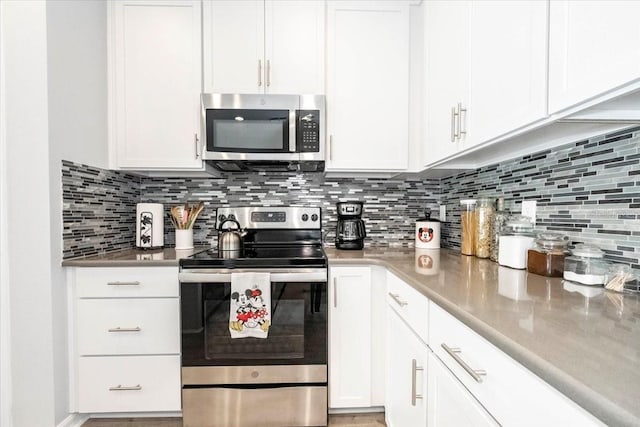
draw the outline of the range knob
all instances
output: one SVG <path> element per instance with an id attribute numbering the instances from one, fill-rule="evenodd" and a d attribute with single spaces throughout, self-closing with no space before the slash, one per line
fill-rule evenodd
<path id="1" fill-rule="evenodd" d="M 302 221 L 305 221 L 306 222 L 309 218 L 308 214 L 304 213 L 306 214 L 302 214 L 302 218 L 301 216 Z"/>
<path id="2" fill-rule="evenodd" d="M 235 215 L 234 214 L 230 214 L 228 217 L 228 219 L 234 220 L 235 219 Z"/>
<path id="3" fill-rule="evenodd" d="M 218 218 L 220 223 L 221 223 L 226 220 L 226 219 L 225 215 L 221 214 L 220 214 Z"/>
<path id="4" fill-rule="evenodd" d="M 315 222 L 316 221 L 317 221 L 319 217 L 318 216 L 317 214 L 312 214 L 311 219 L 311 220 Z"/>

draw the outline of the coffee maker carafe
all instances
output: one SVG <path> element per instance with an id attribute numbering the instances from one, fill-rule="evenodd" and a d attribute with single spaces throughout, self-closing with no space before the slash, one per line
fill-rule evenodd
<path id="1" fill-rule="evenodd" d="M 361 218 L 363 207 L 363 203 L 358 201 L 350 201 L 346 202 L 339 202 L 336 204 L 338 217 L 336 233 L 335 244 L 337 249 L 350 249 L 359 250 L 364 248 L 364 239 L 366 236 L 365 224 Z"/>

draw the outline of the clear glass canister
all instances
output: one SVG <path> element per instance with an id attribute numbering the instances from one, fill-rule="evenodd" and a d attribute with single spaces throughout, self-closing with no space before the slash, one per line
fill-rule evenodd
<path id="1" fill-rule="evenodd" d="M 518 269 L 527 269 L 527 260 L 528 250 L 532 247 L 534 239 L 534 234 L 533 225 L 530 218 L 522 215 L 514 215 L 509 218 L 502 230 L 499 239 L 499 248 L 498 261 L 500 265 Z"/>
<path id="2" fill-rule="evenodd" d="M 489 258 L 492 241 L 493 223 L 494 213 L 495 215 L 494 199 L 490 198 L 478 198 L 476 205 L 476 224 L 475 247 L 475 256 L 479 258 Z"/>
<path id="3" fill-rule="evenodd" d="M 564 262 L 567 252 L 568 238 L 565 234 L 553 232 L 543 232 L 538 234 L 534 242 L 534 246 L 528 250 L 527 263 L 527 270 L 531 273 L 549 277 L 562 277 L 564 269 Z"/>
<path id="4" fill-rule="evenodd" d="M 499 237 L 502 227 L 506 224 L 509 214 L 508 210 L 505 207 L 505 201 L 503 197 L 498 197 L 496 204 L 496 211 L 494 215 L 493 223 L 492 228 L 492 242 L 490 250 L 490 259 L 496 262 L 498 261 L 499 245 Z"/>
<path id="5" fill-rule="evenodd" d="M 475 253 L 474 249 L 476 229 L 476 219 L 475 215 L 476 201 L 475 199 L 460 200 L 461 206 L 461 253 L 465 255 L 474 255 Z"/>
<path id="6" fill-rule="evenodd" d="M 571 255 L 565 258 L 563 277 L 566 280 L 586 285 L 597 286 L 604 285 L 610 264 L 604 260 L 604 252 L 596 246 L 585 244 L 577 244 L 571 251 Z"/>

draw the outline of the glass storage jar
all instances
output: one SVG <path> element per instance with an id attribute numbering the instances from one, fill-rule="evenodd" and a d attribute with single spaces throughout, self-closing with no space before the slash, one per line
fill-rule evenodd
<path id="1" fill-rule="evenodd" d="M 538 234 L 534 242 L 534 246 L 528 250 L 527 261 L 527 270 L 531 273 L 549 277 L 562 277 L 564 269 L 564 262 L 567 252 L 568 238 L 565 234 L 553 232 L 543 232 Z"/>
<path id="2" fill-rule="evenodd" d="M 498 260 L 499 246 L 499 238 L 502 227 L 504 226 L 509 215 L 508 211 L 505 207 L 505 201 L 503 197 L 498 197 L 496 204 L 496 211 L 494 215 L 493 223 L 492 228 L 492 242 L 490 250 L 490 259 L 495 262 L 499 261 Z"/>
<path id="3" fill-rule="evenodd" d="M 604 260 L 604 255 L 603 251 L 594 245 L 582 244 L 577 244 L 571 251 L 571 255 L 565 258 L 564 267 L 563 278 L 569 281 L 579 283 L 584 285 L 599 286 L 604 284 L 610 264 Z"/>
<path id="4" fill-rule="evenodd" d="M 476 210 L 475 214 L 476 220 L 475 249 L 475 256 L 479 258 L 489 258 L 492 240 L 493 220 L 495 212 L 494 203 L 494 199 L 490 198 L 478 198 L 476 205 Z"/>
<path id="5" fill-rule="evenodd" d="M 533 225 L 530 218 L 522 215 L 514 215 L 509 218 L 502 230 L 499 239 L 499 248 L 498 261 L 500 265 L 518 269 L 526 269 L 527 265 L 527 254 L 533 243 L 534 239 L 534 234 Z"/>
<path id="6" fill-rule="evenodd" d="M 460 200 L 461 206 L 461 253 L 464 255 L 475 255 L 474 247 L 475 243 L 476 225 L 475 213 L 476 201 L 475 199 Z"/>

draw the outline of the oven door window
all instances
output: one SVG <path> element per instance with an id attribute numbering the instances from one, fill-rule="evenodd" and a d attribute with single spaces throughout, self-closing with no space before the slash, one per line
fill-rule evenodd
<path id="1" fill-rule="evenodd" d="M 232 338 L 229 329 L 230 309 L 235 316 L 236 304 L 230 304 L 231 287 L 229 283 L 220 283 L 182 284 L 181 289 L 182 323 L 182 348 L 183 366 L 221 365 L 225 366 L 263 364 L 325 364 L 327 356 L 327 322 L 326 283 L 279 283 L 271 283 L 271 323 L 269 327 L 267 338 L 256 338 L 252 337 Z"/>
<path id="2" fill-rule="evenodd" d="M 290 152 L 289 145 L 289 110 L 248 110 L 226 109 L 208 109 L 206 115 L 207 150 L 217 152 L 266 153 L 285 153 Z"/>

